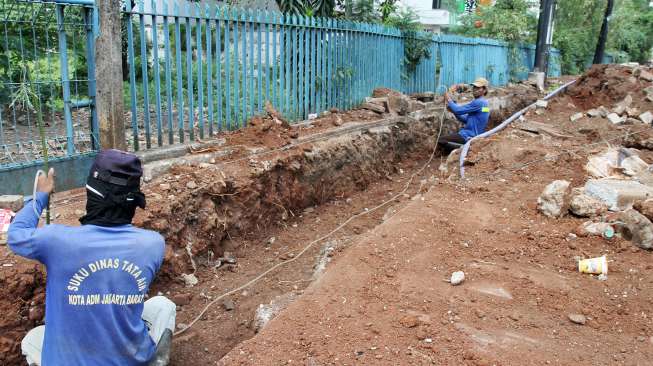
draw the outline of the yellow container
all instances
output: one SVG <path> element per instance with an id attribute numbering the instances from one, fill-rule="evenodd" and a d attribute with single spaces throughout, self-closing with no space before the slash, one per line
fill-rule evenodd
<path id="1" fill-rule="evenodd" d="M 606 256 L 604 256 L 595 258 L 585 259 L 580 260 L 578 264 L 578 268 L 579 272 L 583 273 L 596 274 L 601 274 L 608 275 L 608 265 Z"/>

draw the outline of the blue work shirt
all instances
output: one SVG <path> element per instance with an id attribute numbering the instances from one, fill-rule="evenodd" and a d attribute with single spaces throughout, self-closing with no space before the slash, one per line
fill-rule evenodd
<path id="1" fill-rule="evenodd" d="M 105 227 L 90 225 L 75 227 L 55 224 L 37 228 L 39 216 L 48 201 L 48 195 L 38 191 L 35 201 L 29 201 L 17 214 L 8 230 L 8 245 L 17 254 L 43 263 L 47 270 L 45 317 L 45 330 L 41 365 L 46 366 L 99 366 L 112 365 L 119 366 L 146 365 L 153 356 L 156 347 L 141 316 L 143 311 L 143 301 L 150 285 L 162 263 L 164 254 L 164 240 L 160 234 L 128 225 Z M 34 202 L 38 214 L 34 212 Z"/>
<path id="2" fill-rule="evenodd" d="M 488 101 L 484 98 L 480 97 L 465 105 L 459 105 L 452 101 L 447 102 L 449 108 L 459 121 L 463 122 L 465 125 L 459 132 L 460 136 L 464 138 L 467 141 L 476 136 L 484 132 L 488 122 L 490 114 Z"/>

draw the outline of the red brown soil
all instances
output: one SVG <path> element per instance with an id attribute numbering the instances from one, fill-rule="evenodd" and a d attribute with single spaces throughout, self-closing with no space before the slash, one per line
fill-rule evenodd
<path id="1" fill-rule="evenodd" d="M 565 179 L 580 187 L 587 178 L 583 168 L 589 154 L 606 148 L 605 139 L 618 146 L 627 131 L 646 126 L 615 126 L 603 119 L 585 119 L 571 124 L 568 116 L 578 111 L 560 106 L 569 103 L 569 96 L 562 96 L 542 117 L 530 113 L 526 119 L 548 124 L 570 138 L 559 138 L 510 128 L 481 144 L 473 145 L 466 180 L 433 184 L 422 199 L 412 200 L 400 213 L 366 234 L 337 257 L 325 274 L 256 336 L 233 349 L 220 363 L 226 365 L 326 365 L 355 364 L 378 365 L 440 364 L 453 365 L 600 365 L 646 365 L 653 356 L 653 329 L 651 309 L 653 286 L 651 254 L 620 238 L 606 240 L 600 237 L 568 237 L 585 220 L 567 216 L 561 219 L 547 219 L 536 211 L 536 201 L 543 188 L 554 179 Z M 575 257 L 594 257 L 606 254 L 610 262 L 610 275 L 605 282 L 577 271 Z M 444 281 L 456 269 L 466 272 L 466 282 L 455 288 Z M 569 314 L 583 314 L 587 320 L 584 326 L 569 321 Z M 641 154 L 649 163 L 653 162 L 651 151 Z"/>

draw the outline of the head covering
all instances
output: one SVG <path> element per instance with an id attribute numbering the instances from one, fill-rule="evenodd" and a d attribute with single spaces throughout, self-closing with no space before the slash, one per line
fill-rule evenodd
<path id="1" fill-rule="evenodd" d="M 472 84 L 473 85 L 480 88 L 481 87 L 489 88 L 489 83 L 487 79 L 480 77 L 476 79 Z"/>
<path id="2" fill-rule="evenodd" d="M 86 215 L 79 220 L 83 225 L 90 224 L 101 226 L 116 226 L 130 224 L 135 212 L 136 207 L 146 208 L 145 195 L 140 190 L 140 179 L 142 175 L 142 167 L 140 159 L 134 154 L 114 149 L 102 150 L 97 155 L 89 173 L 86 186 L 87 192 Z"/>

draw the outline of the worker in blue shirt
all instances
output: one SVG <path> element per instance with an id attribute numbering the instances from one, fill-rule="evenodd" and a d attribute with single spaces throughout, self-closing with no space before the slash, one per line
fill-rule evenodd
<path id="1" fill-rule="evenodd" d="M 489 119 L 490 113 L 488 101 L 483 97 L 487 94 L 489 83 L 485 78 L 477 78 L 472 84 L 472 93 L 475 99 L 471 102 L 464 105 L 460 105 L 454 102 L 447 92 L 445 98 L 447 103 L 447 107 L 464 126 L 459 132 L 439 137 L 438 144 L 445 150 L 450 151 L 456 146 L 464 144 L 472 138 L 484 132 Z"/>
<path id="2" fill-rule="evenodd" d="M 20 345 L 29 365 L 65 366 L 147 365 L 159 352 L 157 344 L 170 344 L 159 340 L 169 340 L 174 329 L 176 304 L 161 295 L 147 299 L 148 290 L 164 258 L 164 239 L 159 233 L 134 227 L 131 223 L 137 207 L 145 208 L 145 195 L 139 190 L 142 171 L 140 159 L 132 154 L 116 150 L 104 150 L 97 154 L 87 180 L 86 215 L 81 218 L 79 227 L 53 224 L 37 228 L 40 215 L 54 189 L 54 170 L 38 178 L 36 194 L 16 216 L 8 230 L 8 244 L 16 254 L 39 261 L 45 265 L 47 272 L 45 314 L 45 325 L 30 330 Z"/>

